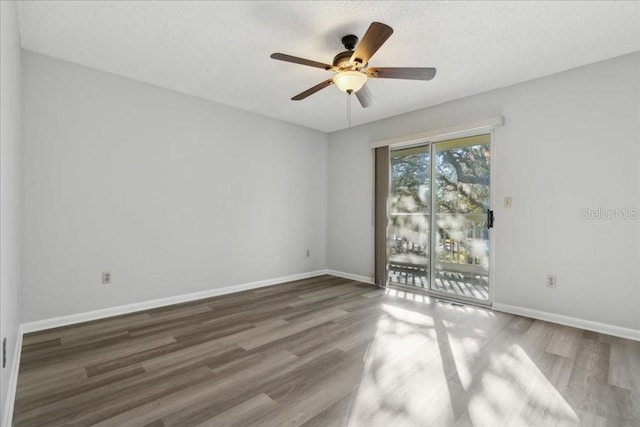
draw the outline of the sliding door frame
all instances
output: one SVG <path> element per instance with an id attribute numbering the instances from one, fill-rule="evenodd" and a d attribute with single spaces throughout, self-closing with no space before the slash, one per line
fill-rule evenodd
<path id="1" fill-rule="evenodd" d="M 436 169 L 436 144 L 440 142 L 449 141 L 467 137 L 482 135 L 489 135 L 490 154 L 489 159 L 489 175 L 490 179 L 489 190 L 489 209 L 495 206 L 496 197 L 494 189 L 495 185 L 495 167 L 496 154 L 493 128 L 488 130 L 466 133 L 462 136 L 456 135 L 445 135 L 402 144 L 395 144 L 389 147 L 390 151 L 427 145 L 430 158 L 430 198 L 429 215 L 430 219 L 429 230 L 429 259 L 428 282 L 427 288 L 420 288 L 415 286 L 392 283 L 386 278 L 387 286 L 417 293 L 423 293 L 435 298 L 456 301 L 475 305 L 491 307 L 494 300 L 495 246 L 495 226 L 488 229 L 489 252 L 488 291 L 488 297 L 486 301 L 469 297 L 433 290 L 431 286 L 435 280 L 436 256 L 437 243 L 435 237 L 437 232 L 436 209 L 436 193 L 435 189 Z M 389 161 L 389 181 L 391 178 L 391 165 Z M 387 211 L 387 219 L 390 220 L 390 212 Z M 387 235 L 387 249 L 389 244 Z M 392 157 L 390 152 L 389 159 Z"/>

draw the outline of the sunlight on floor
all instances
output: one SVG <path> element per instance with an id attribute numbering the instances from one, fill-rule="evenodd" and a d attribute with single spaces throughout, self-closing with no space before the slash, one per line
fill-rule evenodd
<path id="1" fill-rule="evenodd" d="M 424 410 L 429 407 L 428 396 L 422 392 L 422 384 L 446 383 L 444 372 L 437 356 L 437 340 L 432 318 L 421 313 L 383 304 L 381 316 L 378 320 L 375 338 L 369 350 L 362 379 L 357 396 L 354 401 L 351 425 L 394 425 L 399 424 L 418 425 L 422 423 Z"/>
<path id="2" fill-rule="evenodd" d="M 487 324 L 499 321 L 488 310 L 472 307 L 439 306 L 434 309 L 450 311 L 440 320 L 419 311 L 384 303 L 377 325 L 374 342 L 369 347 L 359 388 L 352 402 L 349 426 L 402 426 L 451 425 L 458 423 L 465 425 L 538 425 L 576 425 L 580 420 L 574 411 L 526 353 L 520 345 L 509 341 L 491 347 L 491 351 L 482 351 L 483 343 L 492 338 L 485 333 Z M 413 302 L 434 304 L 428 297 L 395 290 L 387 293 Z"/>
<path id="3" fill-rule="evenodd" d="M 385 289 L 385 294 L 393 297 L 400 298 L 420 303 L 424 303 L 431 304 L 431 299 L 429 296 L 420 294 L 413 292 L 409 292 L 397 289 L 390 288 Z"/>
<path id="4" fill-rule="evenodd" d="M 579 419 L 576 413 L 520 346 L 513 344 L 500 353 L 492 355 L 490 364 L 478 380 L 473 379 L 463 386 L 470 394 L 468 407 L 469 417 L 475 425 L 496 425 L 505 423 L 512 425 L 576 425 Z"/>

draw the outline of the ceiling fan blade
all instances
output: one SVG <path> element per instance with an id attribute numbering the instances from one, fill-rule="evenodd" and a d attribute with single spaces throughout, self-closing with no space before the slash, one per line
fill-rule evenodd
<path id="1" fill-rule="evenodd" d="M 366 83 L 362 88 L 355 93 L 359 101 L 363 108 L 368 108 L 376 103 L 375 99 L 372 93 L 369 89 Z"/>
<path id="2" fill-rule="evenodd" d="M 359 62 L 363 65 L 367 63 L 374 54 L 385 42 L 393 33 L 393 29 L 389 26 L 385 24 L 377 22 L 373 22 L 369 27 L 359 44 L 357 46 L 351 58 L 351 63 Z"/>
<path id="3" fill-rule="evenodd" d="M 331 78 L 319 84 L 308 89 L 297 95 L 292 98 L 291 99 L 296 101 L 304 99 L 309 96 L 333 84 L 333 78 Z"/>
<path id="4" fill-rule="evenodd" d="M 270 57 L 273 59 L 309 66 L 323 69 L 328 70 L 332 68 L 332 66 L 328 64 L 322 63 L 315 61 L 297 57 L 285 54 L 279 53 L 273 53 Z"/>
<path id="5" fill-rule="evenodd" d="M 407 79 L 414 80 L 429 80 L 433 79 L 436 73 L 436 68 L 370 68 L 366 70 L 368 77 L 377 78 Z"/>

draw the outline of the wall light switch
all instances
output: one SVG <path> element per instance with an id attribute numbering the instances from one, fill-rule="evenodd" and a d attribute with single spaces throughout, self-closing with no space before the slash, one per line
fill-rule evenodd
<path id="1" fill-rule="evenodd" d="M 511 196 L 507 196 L 505 197 L 504 198 L 504 208 L 511 208 L 512 206 L 512 198 Z"/>

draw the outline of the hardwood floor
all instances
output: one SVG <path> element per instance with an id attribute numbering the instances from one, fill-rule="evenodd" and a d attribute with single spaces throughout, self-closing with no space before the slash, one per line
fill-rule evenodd
<path id="1" fill-rule="evenodd" d="M 411 293 L 389 290 L 330 276 L 325 276 L 25 335 L 14 414 L 15 426 L 232 426 L 273 426 L 294 425 L 317 426 L 487 426 L 640 425 L 640 343 L 595 333 L 470 306 L 458 307 Z"/>

